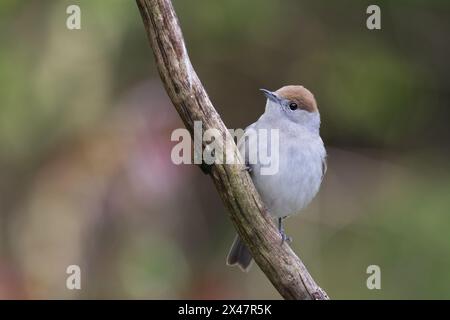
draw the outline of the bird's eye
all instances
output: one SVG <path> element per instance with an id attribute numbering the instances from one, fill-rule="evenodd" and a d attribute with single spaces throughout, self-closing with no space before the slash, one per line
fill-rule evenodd
<path id="1" fill-rule="evenodd" d="M 299 107 L 298 106 L 296 103 L 292 102 L 289 106 L 291 110 L 295 110 Z"/>

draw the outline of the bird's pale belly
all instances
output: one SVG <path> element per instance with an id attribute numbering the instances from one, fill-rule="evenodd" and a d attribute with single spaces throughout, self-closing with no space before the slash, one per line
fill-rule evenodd
<path id="1" fill-rule="evenodd" d="M 253 178 L 256 187 L 272 215 L 277 218 L 288 216 L 298 213 L 307 206 L 318 192 L 322 179 L 322 159 L 321 154 L 307 147 L 300 148 L 297 145 L 296 148 L 287 153 L 283 152 L 280 154 L 295 154 L 295 156 L 290 156 L 285 159 L 280 159 L 278 172 L 273 175 L 258 175 Z"/>

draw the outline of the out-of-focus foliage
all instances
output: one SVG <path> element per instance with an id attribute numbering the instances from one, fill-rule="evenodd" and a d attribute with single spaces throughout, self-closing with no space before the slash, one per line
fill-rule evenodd
<path id="1" fill-rule="evenodd" d="M 133 1 L 114 0 L 34 1 L 4 0 L 0 2 L 0 298 L 275 298 L 279 297 L 256 265 L 248 275 L 223 264 L 234 231 L 210 181 L 193 166 L 174 167 L 170 159 L 172 130 L 183 126 L 161 87 L 137 7 Z M 322 116 L 322 135 L 329 149 L 329 170 L 319 196 L 303 215 L 288 220 L 287 232 L 294 237 L 293 247 L 302 257 L 319 284 L 334 298 L 444 298 L 449 296 L 450 243 L 448 239 L 450 202 L 449 145 L 450 91 L 449 42 L 450 6 L 447 1 L 378 1 L 382 11 L 382 30 L 370 31 L 365 27 L 367 1 L 248 0 L 244 1 L 178 0 L 174 2 L 194 66 L 227 125 L 232 128 L 246 127 L 262 113 L 264 102 L 258 88 L 276 89 L 286 84 L 303 84 L 316 94 Z M 77 263 L 82 269 L 82 291 L 66 290 L 66 266 Z M 72 32 L 65 27 L 68 4 L 79 4 L 82 11 L 82 30 Z M 382 290 L 370 290 L 366 287 L 366 267 L 373 264 L 381 266 Z"/>

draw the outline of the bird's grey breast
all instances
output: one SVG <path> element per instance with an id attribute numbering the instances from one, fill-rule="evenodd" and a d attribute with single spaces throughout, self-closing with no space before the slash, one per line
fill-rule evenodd
<path id="1" fill-rule="evenodd" d="M 310 132 L 307 128 L 294 124 L 281 122 L 269 121 L 262 118 L 245 130 L 251 135 L 257 135 L 257 139 L 250 139 L 241 149 L 245 148 L 246 161 L 248 161 L 247 149 L 256 148 L 258 156 L 256 163 L 249 163 L 252 170 L 252 178 L 263 200 L 274 217 L 283 217 L 297 213 L 309 204 L 318 191 L 322 180 L 323 170 L 323 162 L 326 155 L 322 140 L 318 134 Z M 264 166 L 273 165 L 276 160 L 278 169 L 274 174 L 262 174 L 261 170 Z M 278 142 L 274 141 L 269 132 L 273 130 L 278 130 Z M 268 156 L 272 163 L 261 163 L 259 156 Z M 263 133 L 268 138 L 266 143 L 257 142 Z"/>

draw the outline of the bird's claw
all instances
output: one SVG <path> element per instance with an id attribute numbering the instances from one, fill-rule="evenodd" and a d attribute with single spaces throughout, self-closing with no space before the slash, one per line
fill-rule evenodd
<path id="1" fill-rule="evenodd" d="M 280 235 L 282 240 L 281 244 L 284 244 L 284 242 L 290 243 L 292 242 L 292 238 L 287 235 L 284 231 L 283 229 L 281 232 L 280 230 Z"/>
<path id="2" fill-rule="evenodd" d="M 245 165 L 245 167 L 241 170 L 244 171 L 248 171 L 246 172 L 251 173 L 253 169 L 251 169 L 253 168 L 247 165 Z"/>
<path id="3" fill-rule="evenodd" d="M 292 238 L 288 236 L 285 232 L 283 227 L 282 220 L 284 218 L 279 218 L 278 223 L 278 229 L 282 240 L 281 244 L 285 243 L 283 242 L 288 242 L 288 243 L 292 242 Z"/>

